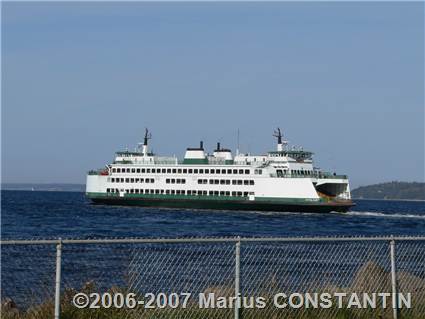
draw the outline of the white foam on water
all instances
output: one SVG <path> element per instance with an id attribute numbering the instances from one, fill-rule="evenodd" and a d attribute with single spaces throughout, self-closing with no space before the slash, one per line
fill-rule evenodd
<path id="1" fill-rule="evenodd" d="M 360 216 L 378 217 L 387 218 L 401 218 L 420 219 L 425 219 L 425 213 L 414 214 L 394 213 L 371 212 L 365 211 L 365 212 L 355 211 L 350 211 L 346 213 L 338 213 L 343 215 Z"/>

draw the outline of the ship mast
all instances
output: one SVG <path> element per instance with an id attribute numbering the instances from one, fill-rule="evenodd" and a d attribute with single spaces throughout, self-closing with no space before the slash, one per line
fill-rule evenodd
<path id="1" fill-rule="evenodd" d="M 150 134 L 147 128 L 145 128 L 145 134 L 144 139 L 143 146 L 142 150 L 143 156 L 147 156 L 148 152 L 148 140 L 152 138 L 151 133 Z"/>
<path id="2" fill-rule="evenodd" d="M 273 136 L 277 138 L 277 150 L 278 152 L 282 152 L 284 148 L 284 144 L 285 146 L 287 143 L 287 141 L 282 140 L 282 134 L 280 128 L 277 128 L 277 130 L 275 130 Z"/>

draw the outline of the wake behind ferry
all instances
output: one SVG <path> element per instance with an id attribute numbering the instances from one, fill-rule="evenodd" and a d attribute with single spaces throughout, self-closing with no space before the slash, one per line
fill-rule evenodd
<path id="1" fill-rule="evenodd" d="M 143 143 L 139 143 L 135 151 L 124 151 L 116 152 L 115 160 L 103 169 L 92 171 L 87 174 L 86 196 L 95 203 L 113 205 L 128 205 L 179 208 L 262 211 L 303 212 L 346 212 L 354 205 L 351 199 L 348 176 L 323 171 L 314 166 L 312 157 L 313 153 L 302 149 L 289 148 L 278 128 L 273 135 L 277 140 L 277 149 L 264 155 L 239 154 L 238 149 L 234 158 L 230 149 L 224 148 L 218 143 L 212 154 L 206 153 L 202 140 L 197 148 L 187 148 L 183 161 L 179 161 L 177 157 L 168 157 L 158 156 L 149 151 L 148 145 L 151 135 L 146 128 Z"/>

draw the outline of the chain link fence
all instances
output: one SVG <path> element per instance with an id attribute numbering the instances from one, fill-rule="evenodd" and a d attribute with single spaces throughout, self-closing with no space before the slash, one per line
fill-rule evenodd
<path id="1" fill-rule="evenodd" d="M 126 239 L 1 241 L 1 282 L 2 318 L 26 319 L 51 318 L 121 318 L 327 318 L 425 318 L 425 237 L 337 238 L 210 238 L 188 239 Z M 102 300 L 91 299 L 98 307 L 81 309 L 75 306 L 75 296 L 80 293 L 91 294 L 133 296 L 136 301 L 143 300 L 144 304 L 133 307 L 105 306 Z M 410 292 L 410 307 L 394 293 L 400 293 L 407 298 Z M 327 294 L 331 297 L 331 305 L 322 299 Z M 389 294 L 387 299 L 377 294 Z M 153 307 L 145 307 L 151 300 Z M 359 300 L 351 299 L 354 294 Z"/>

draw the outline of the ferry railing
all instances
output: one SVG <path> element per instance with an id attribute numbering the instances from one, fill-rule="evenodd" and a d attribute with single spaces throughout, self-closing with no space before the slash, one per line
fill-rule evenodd
<path id="1" fill-rule="evenodd" d="M 127 238 L 8 240 L 1 240 L 2 274 L 2 318 L 84 318 L 166 318 L 170 317 L 199 318 L 211 317 L 222 318 L 332 318 L 341 317 L 422 318 L 425 311 L 425 236 L 385 236 L 381 237 L 317 237 L 223 238 Z M 165 296 L 175 293 L 191 293 L 191 298 L 200 293 L 211 293 L 225 297 L 263 297 L 271 299 L 279 293 L 378 293 L 393 295 L 411 293 L 411 307 L 407 308 L 397 297 L 393 301 L 389 298 L 390 307 L 370 309 L 358 308 L 309 308 L 281 309 L 269 305 L 260 309 L 253 309 L 242 303 L 222 309 L 215 308 L 199 309 L 192 298 L 186 308 L 179 307 L 170 309 L 137 307 L 133 309 L 77 309 L 73 303 L 73 298 L 80 292 L 88 295 L 98 293 L 136 293 L 138 297 L 148 293 Z"/>

